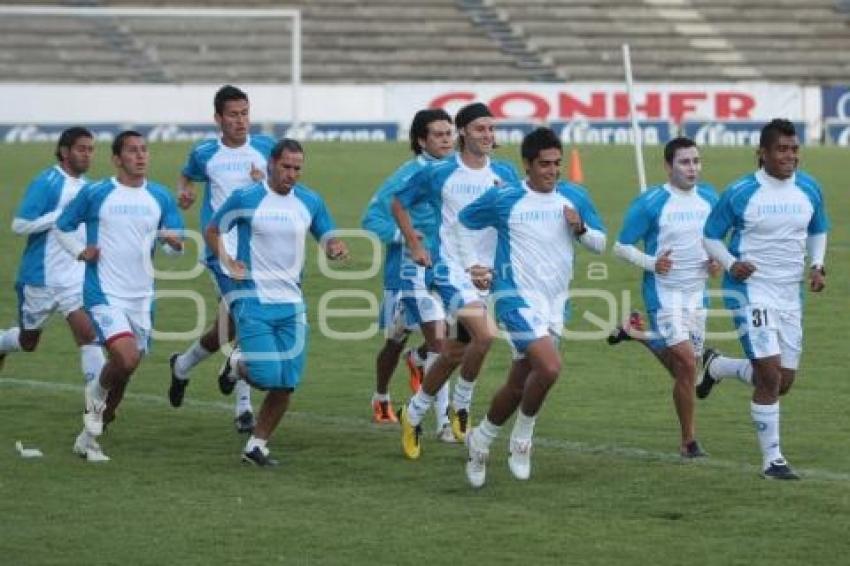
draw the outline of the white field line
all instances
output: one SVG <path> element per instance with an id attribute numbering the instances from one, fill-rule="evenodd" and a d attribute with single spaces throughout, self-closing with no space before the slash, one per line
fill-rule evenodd
<path id="1" fill-rule="evenodd" d="M 598 445 L 553 438 L 535 437 L 535 446 L 586 455 L 596 455 L 626 460 L 654 461 L 685 465 L 691 465 L 672 452 L 658 452 L 637 448 L 612 445 Z M 386 433 L 388 428 L 375 426 L 368 420 L 295 411 L 288 411 L 287 417 L 343 428 L 347 430 L 355 429 L 359 432 Z M 46 390 L 51 392 L 72 393 L 82 398 L 83 386 L 65 383 L 22 379 L 4 377 L 0 379 L 0 387 L 17 387 L 35 390 Z M 755 475 L 759 473 L 759 468 L 752 465 L 710 457 L 694 463 L 696 465 Z M 846 482 L 850 482 L 850 474 L 820 469 L 809 468 L 795 470 L 807 479 Z M 220 412 L 230 412 L 234 409 L 232 403 L 217 401 L 204 401 L 187 399 L 182 410 L 190 409 Z M 161 406 L 168 406 L 167 396 L 127 392 L 125 399 Z"/>

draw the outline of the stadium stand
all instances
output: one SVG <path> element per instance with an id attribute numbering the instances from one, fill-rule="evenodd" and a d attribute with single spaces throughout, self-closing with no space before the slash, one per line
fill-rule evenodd
<path id="1" fill-rule="evenodd" d="M 819 83 L 846 80 L 850 69 L 850 29 L 847 18 L 838 13 L 844 0 L 625 0 L 300 0 L 241 0 L 240 7 L 299 7 L 304 15 L 302 76 L 308 83 L 465 80 L 496 81 L 622 80 L 621 43 L 631 44 L 635 75 L 639 80 L 690 81 L 721 80 L 770 80 Z M 227 81 L 278 82 L 289 80 L 289 35 L 281 32 L 283 22 L 234 20 L 202 21 L 151 19 L 76 19 L 3 17 L 0 21 L 0 81 L 198 83 Z M 62 5 L 234 7 L 230 0 L 69 0 Z M 39 0 L 0 2 L 0 4 L 42 4 Z"/>

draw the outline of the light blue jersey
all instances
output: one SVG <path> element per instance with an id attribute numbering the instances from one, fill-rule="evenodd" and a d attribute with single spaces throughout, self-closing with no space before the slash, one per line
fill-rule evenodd
<path id="1" fill-rule="evenodd" d="M 386 245 L 386 256 L 384 268 L 384 290 L 400 290 L 402 283 L 401 271 L 404 248 L 404 242 L 391 210 L 392 199 L 419 171 L 439 161 L 424 153 L 402 164 L 380 187 L 370 201 L 361 221 L 362 228 L 372 232 Z M 409 212 L 414 229 L 426 237 L 426 246 L 431 247 L 426 236 L 435 232 L 437 222 L 433 209 L 429 204 L 423 202 L 410 207 Z"/>
<path id="2" fill-rule="evenodd" d="M 605 247 L 605 228 L 587 192 L 579 186 L 565 182 L 558 182 L 554 190 L 546 193 L 531 190 L 525 181 L 513 183 L 507 187 L 491 189 L 461 210 L 459 218 L 464 227 L 471 230 L 496 229 L 497 241 L 494 263 L 494 277 L 491 287 L 497 318 L 504 322 L 512 311 L 528 312 L 553 334 L 560 335 L 564 324 L 564 311 L 569 295 L 569 284 L 572 279 L 575 253 L 575 238 L 565 220 L 565 206 L 579 212 L 588 230 L 578 240 L 599 254 Z"/>
<path id="3" fill-rule="evenodd" d="M 644 253 L 656 257 L 670 251 L 669 257 L 672 261 L 672 268 L 666 275 L 659 275 L 650 270 L 644 270 L 642 290 L 644 302 L 648 311 L 655 311 L 663 308 L 682 307 L 699 308 L 707 305 L 706 286 L 709 258 L 702 244 L 701 236 L 707 219 L 718 198 L 715 190 L 709 185 L 700 183 L 690 190 L 682 190 L 672 186 L 668 183 L 650 188 L 633 201 L 626 213 L 622 229 L 618 238 L 619 244 L 632 246 L 643 240 Z"/>
<path id="4" fill-rule="evenodd" d="M 246 265 L 249 275 L 248 279 L 237 281 L 236 287 L 239 292 L 250 297 L 248 301 L 266 304 L 302 304 L 301 280 L 305 259 L 305 239 L 308 231 L 319 241 L 336 227 L 322 199 L 319 194 L 297 183 L 289 193 L 282 195 L 270 189 L 264 181 L 234 192 L 219 208 L 211 220 L 223 234 L 235 227 L 238 238 L 237 253 L 234 257 Z"/>
<path id="5" fill-rule="evenodd" d="M 80 224 L 85 223 L 87 245 L 97 247 L 100 252 L 96 262 L 86 263 L 83 291 L 84 305 L 89 309 L 96 305 L 110 305 L 124 307 L 139 311 L 149 311 L 154 299 L 154 283 L 152 257 L 159 231 L 164 230 L 182 234 L 184 224 L 170 191 L 161 185 L 148 181 L 141 187 L 130 187 L 120 184 L 115 177 L 86 185 L 67 206 L 58 219 L 56 225 L 63 232 L 74 232 Z"/>
<path id="6" fill-rule="evenodd" d="M 44 287 L 75 287 L 81 293 L 85 266 L 67 252 L 56 239 L 55 221 L 65 206 L 75 197 L 86 182 L 85 178 L 77 178 L 70 176 L 59 166 L 55 165 L 44 170 L 30 183 L 13 221 L 13 230 L 18 233 L 28 235 L 27 241 L 20 264 L 16 282 L 19 287 L 24 285 Z M 76 236 L 80 242 L 85 242 L 85 233 L 83 228 L 78 228 Z"/>
<path id="7" fill-rule="evenodd" d="M 235 189 L 250 185 L 255 182 L 250 175 L 252 166 L 267 175 L 267 164 L 270 153 L 276 142 L 273 138 L 263 135 L 250 135 L 245 144 L 237 148 L 232 148 L 223 144 L 220 139 L 210 139 L 201 141 L 192 148 L 182 170 L 182 174 L 192 181 L 206 183 L 200 213 L 200 224 L 202 232 L 214 214 Z M 228 233 L 224 239 L 225 246 L 231 256 L 236 253 L 236 236 Z M 207 249 L 206 258 L 207 262 L 214 260 L 214 255 Z"/>
<path id="8" fill-rule="evenodd" d="M 730 230 L 729 251 L 737 260 L 751 262 L 757 269 L 744 283 L 733 279 L 727 272 L 723 282 L 727 308 L 736 309 L 745 304 L 762 304 L 784 309 L 800 308 L 800 295 L 799 286 L 804 277 L 807 236 L 827 233 L 829 223 L 820 186 L 814 178 L 799 170 L 789 179 L 781 180 L 771 177 L 763 169 L 733 182 L 724 192 L 705 225 L 704 235 L 707 239 L 724 240 Z"/>

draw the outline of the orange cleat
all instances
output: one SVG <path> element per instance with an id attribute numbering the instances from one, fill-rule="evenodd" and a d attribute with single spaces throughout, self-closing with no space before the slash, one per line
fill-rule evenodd
<path id="1" fill-rule="evenodd" d="M 421 387 L 424 376 L 423 367 L 417 364 L 413 357 L 413 349 L 406 351 L 404 358 L 409 371 L 409 385 L 412 392 L 414 393 L 418 392 Z"/>
<path id="2" fill-rule="evenodd" d="M 398 423 L 398 419 L 390 401 L 380 401 L 376 400 L 372 402 L 373 418 L 373 422 L 377 424 L 394 424 Z"/>

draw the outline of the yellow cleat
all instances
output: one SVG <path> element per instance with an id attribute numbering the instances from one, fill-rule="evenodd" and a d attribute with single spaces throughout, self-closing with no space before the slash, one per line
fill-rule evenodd
<path id="1" fill-rule="evenodd" d="M 420 456 L 420 439 L 422 431 L 419 425 L 415 426 L 411 424 L 408 418 L 406 407 L 398 411 L 398 418 L 401 425 L 402 443 L 402 449 L 406 458 L 411 459 L 418 459 Z"/>
<path id="2" fill-rule="evenodd" d="M 464 442 L 468 431 L 471 425 L 471 418 L 468 411 L 466 409 L 462 409 L 455 411 L 453 407 L 450 406 L 448 412 L 449 417 L 453 434 L 458 442 Z"/>

